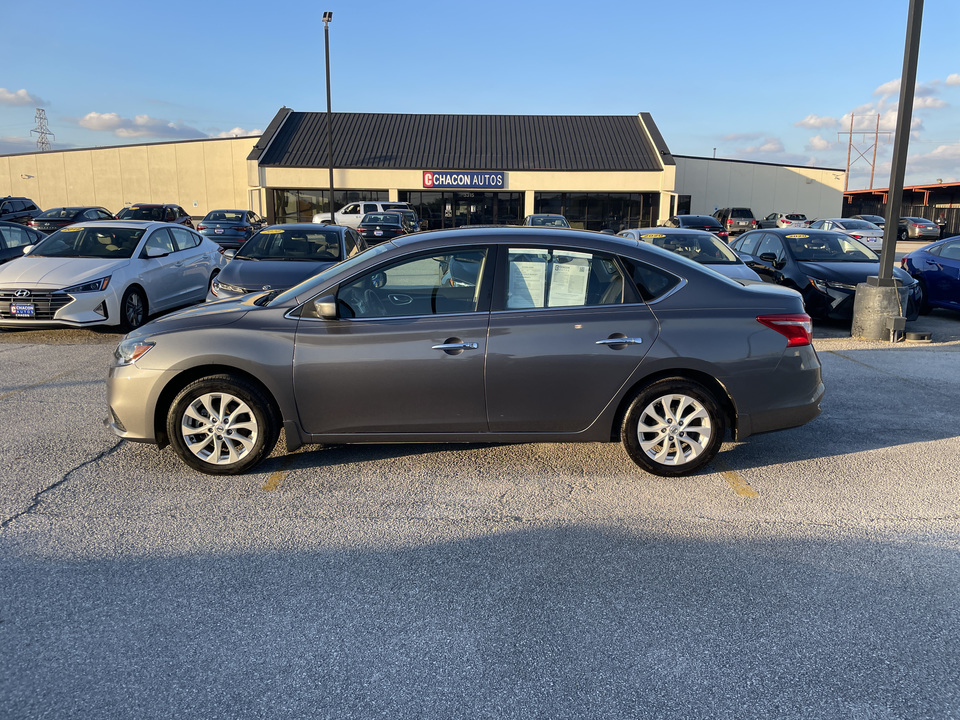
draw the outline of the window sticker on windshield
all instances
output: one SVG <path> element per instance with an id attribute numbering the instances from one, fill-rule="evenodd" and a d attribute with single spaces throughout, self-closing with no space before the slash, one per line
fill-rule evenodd
<path id="1" fill-rule="evenodd" d="M 805 239 L 810 237 L 809 235 L 803 234 L 793 234 L 785 236 L 790 239 Z"/>
<path id="2" fill-rule="evenodd" d="M 138 210 L 139 208 L 139 206 L 132 206 L 127 209 L 131 210 Z"/>
<path id="3" fill-rule="evenodd" d="M 646 238 L 650 238 L 661 239 L 666 237 L 666 235 L 664 234 L 643 234 L 642 237 Z"/>
<path id="4" fill-rule="evenodd" d="M 262 230 L 260 234 L 279 234 L 283 233 L 283 229 L 264 229 L 266 230 Z"/>
<path id="5" fill-rule="evenodd" d="M 61 232 L 78 232 L 83 229 L 82 227 L 70 226 L 67 227 L 63 228 L 62 227 Z"/>

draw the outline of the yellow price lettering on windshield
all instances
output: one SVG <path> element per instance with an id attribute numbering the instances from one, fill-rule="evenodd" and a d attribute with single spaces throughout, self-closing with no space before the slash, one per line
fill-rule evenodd
<path id="1" fill-rule="evenodd" d="M 811 236 L 804 234 L 793 234 L 789 235 L 786 235 L 787 238 L 794 239 L 803 239 L 808 238 Z"/>
<path id="2" fill-rule="evenodd" d="M 70 227 L 65 227 L 61 229 L 61 232 L 78 232 L 84 228 L 79 227 L 69 226 Z"/>
<path id="3" fill-rule="evenodd" d="M 281 229 L 265 229 L 260 232 L 260 234 L 280 234 L 284 231 Z"/>
<path id="4" fill-rule="evenodd" d="M 648 238 L 663 238 L 667 237 L 666 235 L 662 234 L 645 234 L 641 237 Z"/>

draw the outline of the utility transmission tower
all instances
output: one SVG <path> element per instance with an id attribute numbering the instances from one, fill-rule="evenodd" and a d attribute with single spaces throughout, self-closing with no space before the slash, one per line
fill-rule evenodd
<path id="1" fill-rule="evenodd" d="M 880 135 L 888 136 L 892 134 L 887 131 L 879 132 L 880 114 L 876 114 L 876 129 L 872 132 L 863 130 L 854 132 L 854 115 L 851 114 L 850 128 L 849 132 L 845 133 L 838 132 L 838 141 L 840 135 L 844 134 L 848 135 L 848 151 L 845 180 L 845 191 L 848 190 L 850 173 L 852 151 L 855 149 L 859 157 L 854 159 L 854 163 L 859 159 L 865 160 L 870 167 L 870 182 L 869 189 L 873 189 L 875 162 L 876 164 L 876 156 Z M 867 135 L 873 134 L 873 142 L 869 145 L 861 152 L 860 148 L 854 146 L 853 139 L 854 134 L 859 134 L 861 137 L 860 144 L 867 143 Z M 866 153 L 872 148 L 873 151 L 872 160 L 867 160 Z"/>
<path id="2" fill-rule="evenodd" d="M 37 107 L 35 117 L 37 125 L 35 129 L 31 130 L 31 134 L 35 133 L 38 135 L 37 140 L 37 147 L 39 151 L 43 152 L 51 150 L 51 146 L 49 138 L 55 138 L 55 136 L 49 129 L 44 109 Z"/>

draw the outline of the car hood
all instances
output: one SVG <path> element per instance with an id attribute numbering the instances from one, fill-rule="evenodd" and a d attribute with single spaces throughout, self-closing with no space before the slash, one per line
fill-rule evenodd
<path id="1" fill-rule="evenodd" d="M 222 282 L 247 288 L 263 288 L 268 285 L 268 289 L 284 289 L 294 286 L 336 263 L 328 261 L 320 262 L 293 260 L 246 260 L 235 258 L 227 264 L 218 279 Z"/>
<path id="2" fill-rule="evenodd" d="M 153 320 L 128 333 L 127 338 L 135 338 L 150 335 L 164 334 L 184 330 L 201 330 L 210 327 L 223 327 L 238 321 L 252 309 L 257 309 L 252 302 L 263 294 L 258 293 L 237 298 L 203 303 L 170 313 Z"/>
<path id="3" fill-rule="evenodd" d="M 878 276 L 880 269 L 879 262 L 797 262 L 798 266 L 810 277 L 853 285 L 863 282 L 870 276 Z M 910 284 L 912 280 L 910 276 L 898 267 L 893 267 L 893 273 L 894 277 Z"/>
<path id="4" fill-rule="evenodd" d="M 7 263 L 0 268 L 0 285 L 7 286 L 39 287 L 56 289 L 71 286 L 112 274 L 130 263 L 130 259 L 112 260 L 96 258 L 69 258 L 34 256 L 27 255 Z"/>

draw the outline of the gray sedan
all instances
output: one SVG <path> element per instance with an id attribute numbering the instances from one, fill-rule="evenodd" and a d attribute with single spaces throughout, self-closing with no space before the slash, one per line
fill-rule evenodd
<path id="1" fill-rule="evenodd" d="M 108 378 L 108 426 L 122 438 L 171 446 L 184 462 L 207 474 L 235 474 L 251 469 L 271 452 L 283 427 L 288 450 L 306 443 L 489 442 L 622 442 L 631 458 L 645 471 L 669 477 L 697 472 L 715 457 L 728 432 L 738 440 L 753 434 L 798 426 L 817 416 L 823 391 L 819 359 L 811 343 L 811 322 L 796 291 L 765 284 L 742 285 L 675 254 L 636 240 L 582 231 L 529 228 L 477 228 L 404 236 L 374 247 L 282 293 L 272 291 L 201 306 L 165 316 L 127 335 L 119 344 Z"/>

